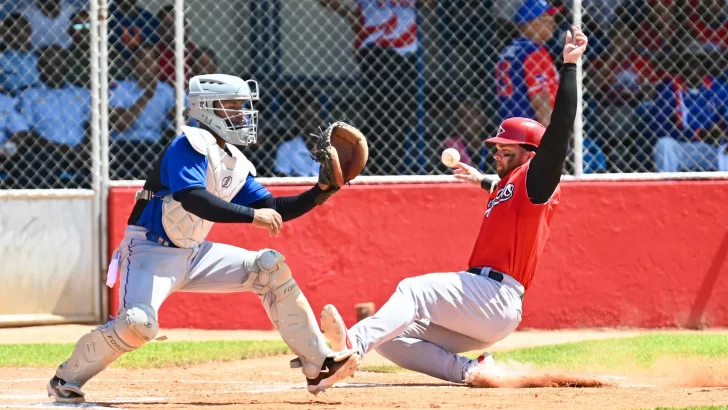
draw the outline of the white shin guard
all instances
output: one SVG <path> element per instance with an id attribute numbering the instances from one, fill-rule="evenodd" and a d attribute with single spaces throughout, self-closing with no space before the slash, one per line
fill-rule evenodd
<path id="1" fill-rule="evenodd" d="M 82 337 L 77 343 L 69 359 L 58 367 L 56 376 L 68 383 L 80 389 L 85 383 L 104 369 L 123 354 L 137 349 L 147 342 L 154 339 L 159 329 L 153 308 L 144 302 L 135 302 L 125 309 L 121 309 L 117 318 L 104 325 L 98 327 Z"/>
<path id="2" fill-rule="evenodd" d="M 247 282 L 251 283 L 257 280 L 253 285 L 259 295 L 263 296 L 270 292 L 274 297 L 270 298 L 270 303 L 263 304 L 271 320 L 279 331 L 284 341 L 301 360 L 303 374 L 310 379 L 316 378 L 319 374 L 325 360 L 331 353 L 319 328 L 318 323 L 306 298 L 298 287 L 282 254 L 274 250 L 264 249 L 259 252 L 254 261 L 248 262 L 248 269 L 251 274 Z"/>

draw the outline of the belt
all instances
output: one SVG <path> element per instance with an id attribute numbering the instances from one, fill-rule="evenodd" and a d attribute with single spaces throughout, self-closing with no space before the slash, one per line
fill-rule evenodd
<path id="1" fill-rule="evenodd" d="M 503 282 L 505 273 L 488 268 L 474 267 L 469 268 L 466 272 L 474 274 L 487 277 L 501 283 Z M 521 301 L 523 301 L 525 294 L 520 296 Z"/>
<path id="2" fill-rule="evenodd" d="M 146 236 L 146 239 L 150 241 L 155 242 L 163 246 L 170 247 L 176 247 L 176 246 L 168 241 L 164 240 L 160 235 L 153 232 L 147 232 L 145 236 Z"/>
<path id="3" fill-rule="evenodd" d="M 498 282 L 502 282 L 505 274 L 501 272 L 488 268 L 472 267 L 467 270 L 467 272 L 478 275 L 485 276 Z"/>

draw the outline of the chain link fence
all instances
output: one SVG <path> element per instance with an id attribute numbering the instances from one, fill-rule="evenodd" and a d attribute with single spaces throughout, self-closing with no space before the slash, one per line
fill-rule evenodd
<path id="1" fill-rule="evenodd" d="M 221 72 L 259 81 L 261 91 L 259 143 L 241 149 L 255 164 L 260 176 L 316 176 L 319 168 L 308 156 L 313 134 L 332 121 L 345 120 L 361 128 L 369 138 L 371 159 L 363 175 L 437 175 L 450 173 L 439 161 L 440 152 L 449 146 L 460 150 L 463 162 L 494 174 L 491 150 L 481 141 L 496 132 L 501 119 L 519 115 L 548 123 L 562 63 L 561 52 L 567 27 L 575 20 L 574 7 L 579 7 L 581 22 L 591 41 L 583 63 L 583 126 L 576 131 L 583 146 L 572 145 L 563 174 L 728 171 L 725 130 L 728 116 L 728 79 L 725 71 L 728 48 L 728 17 L 725 0 L 585 0 L 581 2 L 526 0 L 233 0 L 223 1 L 183 0 L 184 39 L 176 40 L 176 3 L 163 0 L 110 0 L 108 7 L 108 37 L 103 57 L 108 63 L 108 112 L 100 113 L 108 122 L 109 179 L 114 180 L 142 180 L 162 148 L 179 133 L 179 124 L 197 125 L 191 118 L 176 119 L 184 106 L 187 81 L 193 75 Z M 90 43 L 93 17 L 85 0 L 17 0 L 4 2 L 0 8 L 2 47 L 0 58 L 0 186 L 4 188 L 90 188 L 92 162 L 90 130 L 92 59 Z M 185 54 L 177 56 L 177 43 Z M 177 61 L 184 62 L 178 74 Z"/>

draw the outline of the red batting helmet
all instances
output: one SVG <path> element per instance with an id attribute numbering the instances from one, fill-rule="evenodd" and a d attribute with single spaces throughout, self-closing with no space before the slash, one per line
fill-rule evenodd
<path id="1" fill-rule="evenodd" d="M 519 117 L 513 117 L 502 122 L 496 136 L 485 140 L 486 144 L 508 144 L 529 145 L 538 148 L 542 137 L 545 131 L 545 127 L 537 121 L 531 119 Z"/>

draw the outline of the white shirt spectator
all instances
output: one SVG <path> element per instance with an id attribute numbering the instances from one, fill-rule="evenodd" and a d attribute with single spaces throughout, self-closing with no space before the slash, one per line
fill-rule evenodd
<path id="1" fill-rule="evenodd" d="M 58 45 L 65 48 L 69 48 L 72 44 L 71 38 L 68 32 L 68 28 L 72 17 L 75 13 L 78 7 L 65 0 L 61 0 L 60 5 L 61 10 L 58 16 L 54 19 L 47 16 L 40 10 L 34 2 L 22 13 L 29 21 L 32 29 L 31 42 L 34 49 L 49 45 Z"/>
<path id="2" fill-rule="evenodd" d="M 293 176 L 318 176 L 320 165 L 311 158 L 309 149 L 306 144 L 303 136 L 297 136 L 292 139 L 281 143 L 278 147 L 275 160 L 274 169 L 277 173 L 281 173 Z"/>

